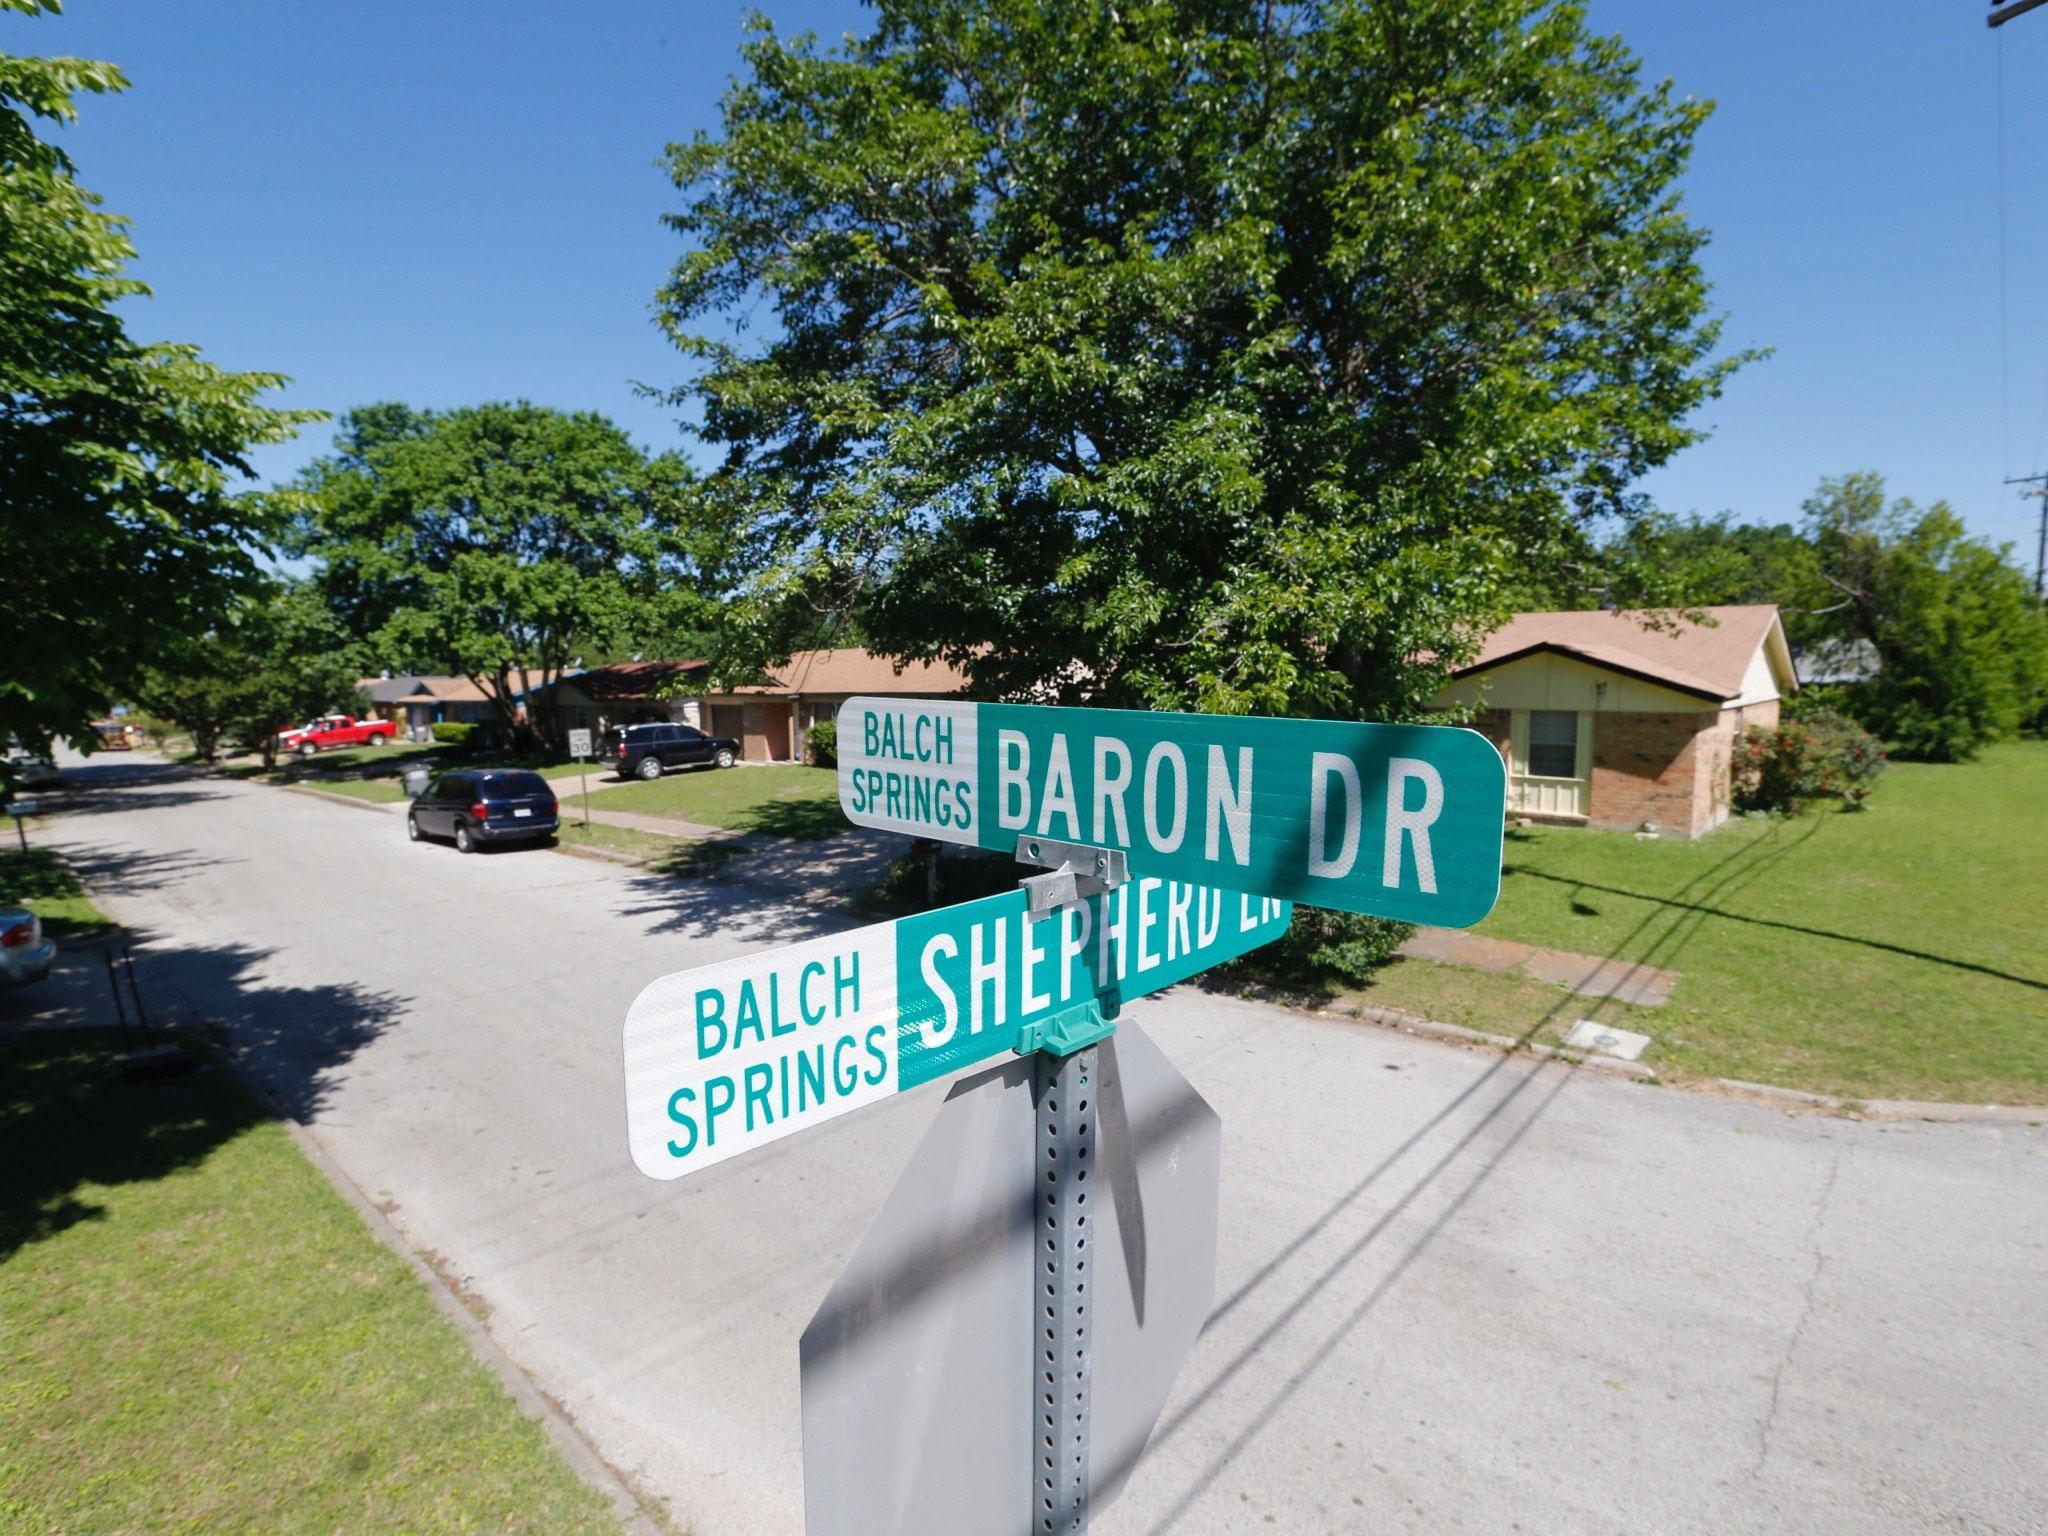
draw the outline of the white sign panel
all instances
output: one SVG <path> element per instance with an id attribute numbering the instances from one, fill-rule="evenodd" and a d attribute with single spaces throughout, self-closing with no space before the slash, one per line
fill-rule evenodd
<path id="1" fill-rule="evenodd" d="M 1119 1001 L 1162 989 L 1280 936 L 1291 920 L 1291 903 L 1146 877 L 1034 918 L 1020 890 L 667 976 L 645 987 L 628 1012 L 623 1035 L 629 1142 L 635 1165 L 654 1178 L 674 1178 L 1020 1046 L 1025 1028 L 1090 1000 Z"/>
<path id="2" fill-rule="evenodd" d="M 571 756 L 578 759 L 589 758 L 592 754 L 592 733 L 588 728 L 571 729 L 568 734 L 569 750 Z"/>

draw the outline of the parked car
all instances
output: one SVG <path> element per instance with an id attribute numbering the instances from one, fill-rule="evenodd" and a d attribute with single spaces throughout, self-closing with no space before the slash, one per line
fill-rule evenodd
<path id="1" fill-rule="evenodd" d="M 361 745 L 380 746 L 392 739 L 398 729 L 392 722 L 381 719 L 359 719 L 349 714 L 335 714 L 315 720 L 293 730 L 280 732 L 278 738 L 279 750 L 307 755 L 320 751 Z"/>
<path id="2" fill-rule="evenodd" d="M 407 815 L 407 836 L 415 842 L 430 837 L 450 837 L 458 850 L 467 854 L 480 845 L 553 838 L 559 827 L 559 802 L 545 779 L 528 769 L 473 769 L 439 774 L 413 803 Z"/>
<path id="3" fill-rule="evenodd" d="M 10 775 L 15 786 L 24 789 L 60 788 L 63 782 L 60 771 L 50 758 L 42 756 L 17 756 L 9 760 Z"/>
<path id="4" fill-rule="evenodd" d="M 55 943 L 43 935 L 40 918 L 26 908 L 15 906 L 0 906 L 0 986 L 19 986 L 39 980 L 48 975 L 57 952 Z"/>
<path id="5" fill-rule="evenodd" d="M 710 736 L 688 725 L 651 723 L 625 726 L 608 731 L 606 753 L 620 777 L 636 777 L 646 780 L 658 779 L 666 769 L 709 766 L 728 769 L 740 759 L 740 743 L 730 738 Z"/>

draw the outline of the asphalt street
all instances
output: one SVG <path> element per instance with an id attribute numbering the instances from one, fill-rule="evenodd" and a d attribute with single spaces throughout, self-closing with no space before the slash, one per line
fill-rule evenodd
<path id="1" fill-rule="evenodd" d="M 1124 1500 L 1095 1524 L 1105 1536 L 1240 1532 L 2009 1533 L 2048 1531 L 2048 1131 L 2023 1125 L 1869 1123 L 1806 1115 L 1456 1048 L 1183 987 L 1131 1011 L 1222 1115 L 1224 1174 L 1217 1304 Z M 843 926 L 841 917 L 727 885 L 677 882 L 547 850 L 465 856 L 404 841 L 401 819 L 310 796 L 98 758 L 50 829 L 109 912 L 134 929 L 144 991 L 159 1012 L 222 1027 L 282 1101 L 487 1317 L 489 1330 L 624 1474 L 696 1536 L 797 1533 L 803 1526 L 797 1337 L 933 1115 L 939 1083 L 673 1184 L 643 1178 L 626 1156 L 620 1026 L 636 991 L 662 973 Z"/>

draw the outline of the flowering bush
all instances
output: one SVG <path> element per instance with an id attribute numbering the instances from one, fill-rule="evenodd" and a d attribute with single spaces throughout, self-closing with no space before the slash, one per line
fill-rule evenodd
<path id="1" fill-rule="evenodd" d="M 1860 809 L 1887 761 L 1875 738 L 1844 716 L 1825 711 L 1801 720 L 1789 720 L 1774 729 L 1750 727 L 1735 746 L 1731 768 L 1737 809 L 1791 814 L 1813 799 L 1839 796 L 1847 809 Z"/>

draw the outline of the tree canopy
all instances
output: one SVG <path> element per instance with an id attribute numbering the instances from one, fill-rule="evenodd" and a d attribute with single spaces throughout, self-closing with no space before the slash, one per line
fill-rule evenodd
<path id="1" fill-rule="evenodd" d="M 1904 497 L 1887 504 L 1883 479 L 1866 472 L 1823 481 L 1805 507 L 1820 580 L 1837 601 L 1824 611 L 1840 634 L 1872 642 L 1879 662 L 1878 675 L 1855 691 L 1854 706 L 1859 717 L 1903 755 L 1949 761 L 1968 760 L 1989 743 L 2010 737 L 2048 704 L 2048 620 L 2008 549 L 1970 538 L 1960 520 L 1943 501 L 1922 509 Z"/>
<path id="2" fill-rule="evenodd" d="M 187 731 L 201 760 L 212 760 L 223 737 L 231 733 L 261 753 L 265 768 L 275 765 L 277 732 L 328 711 L 354 706 L 362 667 L 360 649 L 313 589 L 301 583 L 277 583 L 236 605 L 210 633 L 189 642 L 144 673 L 132 692 L 146 711 Z"/>
<path id="3" fill-rule="evenodd" d="M 320 413 L 267 408 L 258 398 L 286 381 L 281 374 L 226 372 L 204 361 L 194 346 L 133 340 L 116 306 L 149 290 L 124 272 L 134 253 L 123 223 L 79 183 L 69 157 L 37 136 L 35 121 L 74 121 L 78 94 L 117 91 L 127 83 L 110 63 L 0 55 L 0 655 L 0 734 L 39 744 L 59 734 L 91 744 L 90 723 L 132 688 L 142 671 L 206 636 L 232 604 L 261 581 L 263 552 L 278 527 L 278 509 L 268 497 L 244 492 L 249 445 L 281 441 Z M 58 9 L 50 0 L 0 0 L 0 8 L 31 15 Z"/>
<path id="4" fill-rule="evenodd" d="M 385 666 L 467 675 L 493 699 L 502 723 L 511 724 L 520 697 L 555 680 L 572 661 L 608 652 L 636 635 L 685 626 L 698 616 L 697 553 L 680 509 L 689 474 L 674 455 L 650 460 L 614 424 L 592 413 L 568 413 L 520 402 L 434 412 L 389 403 L 363 407 L 342 418 L 332 454 L 315 462 L 300 479 L 309 501 L 293 546 L 318 560 L 315 580 L 330 606 Z"/>
<path id="5" fill-rule="evenodd" d="M 882 650 L 956 659 L 998 693 L 1210 710 L 1413 716 L 1511 601 L 1518 570 L 1588 554 L 1595 529 L 1640 516 L 1630 483 L 1696 436 L 1685 420 L 1739 359 L 1717 359 L 1695 228 L 1674 191 L 1706 106 L 1645 83 L 1620 42 L 1591 33 L 1579 5 L 1517 0 L 1290 5 L 1248 0 L 878 0 L 875 30 L 830 51 L 757 22 L 718 131 L 670 147 L 685 252 L 659 298 L 663 322 L 696 371 L 674 394 L 725 455 L 706 492 L 751 579 L 738 609 L 743 631 L 767 650 L 825 614 L 846 616 Z"/>

